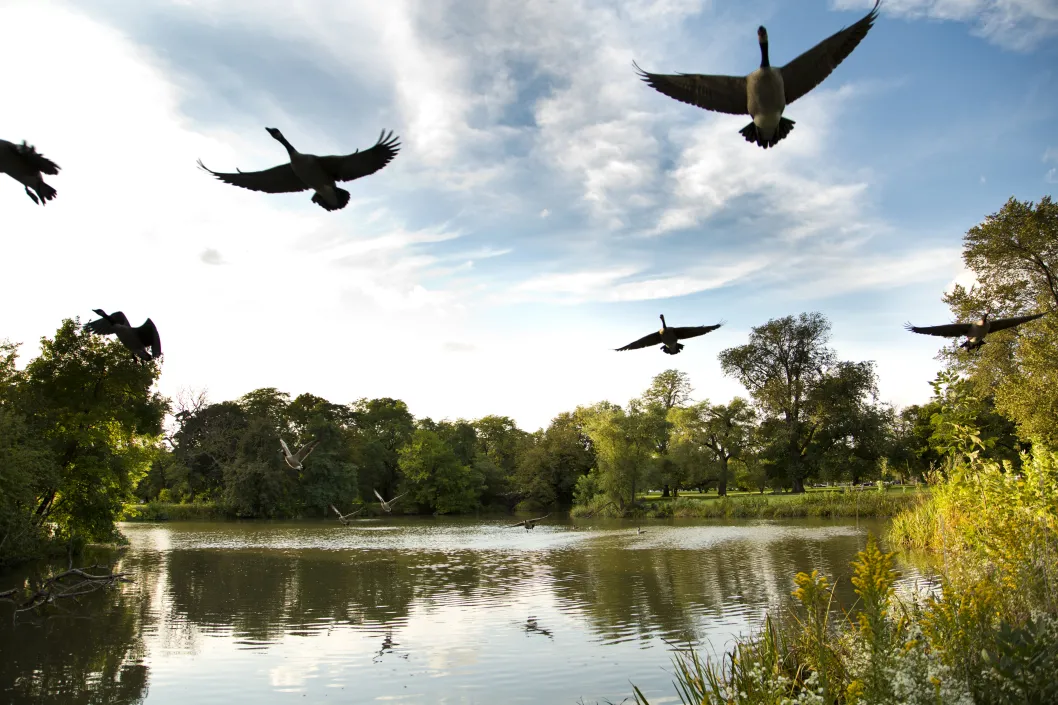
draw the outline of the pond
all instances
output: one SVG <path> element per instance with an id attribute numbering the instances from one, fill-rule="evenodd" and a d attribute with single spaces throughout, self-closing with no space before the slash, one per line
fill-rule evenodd
<path id="1" fill-rule="evenodd" d="M 549 518 L 531 532 L 506 526 L 512 519 L 392 519 L 353 521 L 348 528 L 334 522 L 242 522 L 127 524 L 122 527 L 132 544 L 118 556 L 118 566 L 136 581 L 39 624 L 24 620 L 13 626 L 9 606 L 0 607 L 0 702 L 83 702 L 173 704 L 364 703 L 620 703 L 636 683 L 654 703 L 677 702 L 671 676 L 673 645 L 690 643 L 718 652 L 761 623 L 766 611 L 789 599 L 794 573 L 818 568 L 838 577 L 838 594 L 843 604 L 852 605 L 849 563 L 865 543 L 868 530 L 881 535 L 883 522 L 817 520 L 710 522 L 700 520 L 644 522 L 642 535 L 630 521 L 577 521 Z M 902 565 L 904 586 L 920 579 L 914 570 Z M 15 585 L 17 574 L 0 575 L 0 589 Z"/>

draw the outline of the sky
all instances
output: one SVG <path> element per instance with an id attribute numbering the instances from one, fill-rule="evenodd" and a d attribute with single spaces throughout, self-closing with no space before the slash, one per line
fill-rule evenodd
<path id="1" fill-rule="evenodd" d="M 604 400 L 622 403 L 644 391 L 654 375 L 673 366 L 689 374 L 698 400 L 724 402 L 746 390 L 719 368 L 718 353 L 746 342 L 752 326 L 805 311 L 822 311 L 832 323 L 831 345 L 843 360 L 876 360 L 882 401 L 903 405 L 927 401 L 943 340 L 904 332 L 904 321 L 930 326 L 952 320 L 940 296 L 955 283 L 971 281 L 961 262 L 962 236 L 1011 197 L 1035 202 L 1058 184 L 1058 0 L 887 0 L 866 39 L 818 88 L 786 109 L 796 129 L 774 149 L 761 150 L 737 134 L 750 118 L 707 112 L 660 95 L 637 78 L 631 61 L 654 73 L 749 73 L 760 64 L 755 28 L 767 25 L 773 64 L 782 64 L 869 11 L 871 0 L 605 0 L 298 0 L 0 0 L 1 52 L 5 89 L 0 111 L 0 139 L 29 142 L 60 165 L 57 200 L 36 207 L 15 181 L 0 175 L 1 337 L 20 343 L 23 365 L 67 318 L 94 319 L 93 308 L 124 311 L 134 325 L 152 317 L 163 344 L 162 394 L 205 389 L 215 402 L 267 386 L 346 403 L 365 397 L 400 397 L 417 417 L 470 418 L 499 413 L 534 431 L 562 411 Z M 266 195 L 223 184 L 196 168 L 196 158 L 217 171 L 260 170 L 286 161 L 286 152 L 263 128 L 276 126 L 303 153 L 338 154 L 372 146 L 384 128 L 401 137 L 402 149 L 385 170 L 348 184 L 350 206 L 331 214 L 310 202 L 311 193 Z M 726 324 L 671 357 L 655 349 L 613 352 L 659 327 L 659 313 L 672 325 Z"/>

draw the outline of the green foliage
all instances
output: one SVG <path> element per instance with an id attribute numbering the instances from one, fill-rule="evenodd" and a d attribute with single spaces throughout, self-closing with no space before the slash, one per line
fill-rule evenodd
<path id="1" fill-rule="evenodd" d="M 1051 310 L 1052 314 L 1014 329 L 989 334 L 983 347 L 971 355 L 951 345 L 944 353 L 952 369 L 966 373 L 980 396 L 994 396 L 996 409 L 1015 423 L 1022 438 L 1039 440 L 1051 447 L 1058 447 L 1058 323 L 1058 240 L 1058 204 L 1047 195 L 1036 204 L 1010 199 L 1001 210 L 986 217 L 983 223 L 970 229 L 964 239 L 964 262 L 978 280 L 970 290 L 958 285 L 944 300 L 960 320 L 968 320 L 987 310 L 996 318 Z"/>
<path id="2" fill-rule="evenodd" d="M 399 467 L 403 479 L 402 490 L 409 491 L 409 501 L 438 514 L 469 512 L 478 508 L 478 498 L 484 486 L 484 477 L 480 467 L 461 464 L 452 449 L 433 431 L 419 429 L 414 432 L 410 442 L 399 451 Z"/>

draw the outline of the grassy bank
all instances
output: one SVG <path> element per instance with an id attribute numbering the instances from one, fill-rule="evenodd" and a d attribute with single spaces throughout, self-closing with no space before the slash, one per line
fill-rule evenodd
<path id="1" fill-rule="evenodd" d="M 927 597 L 897 598 L 892 587 L 899 575 L 893 568 L 892 554 L 883 554 L 872 537 L 852 565 L 857 604 L 834 610 L 834 581 L 818 572 L 796 574 L 792 584 L 796 607 L 767 621 L 761 632 L 740 641 L 721 659 L 703 659 L 692 651 L 675 657 L 677 690 L 683 703 L 756 705 L 796 703 L 877 704 L 918 703 L 1001 704 L 1058 702 L 1058 545 L 1058 454 L 1037 449 L 1024 462 L 1020 476 L 991 462 L 973 462 L 960 467 L 893 522 L 889 539 L 897 545 L 937 552 L 942 590 Z M 647 699 L 636 689 L 635 701 L 645 705 Z"/>
<path id="2" fill-rule="evenodd" d="M 227 518 L 226 512 L 216 503 L 191 503 L 187 504 L 152 501 L 144 504 L 127 505 L 119 519 L 120 521 L 135 522 L 180 521 L 196 521 L 213 520 Z"/>
<path id="3" fill-rule="evenodd" d="M 856 489 L 812 491 L 801 494 L 737 494 L 726 497 L 695 495 L 683 495 L 677 498 L 646 498 L 624 516 L 650 518 L 787 518 L 810 517 L 891 517 L 918 506 L 928 498 L 928 491 L 907 487 L 887 490 L 869 489 Z M 601 516 L 620 517 L 620 509 L 598 498 L 592 505 L 574 507 L 571 513 L 572 517 Z"/>

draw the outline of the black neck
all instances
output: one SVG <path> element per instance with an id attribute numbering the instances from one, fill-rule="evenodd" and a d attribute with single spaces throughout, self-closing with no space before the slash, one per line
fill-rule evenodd
<path id="1" fill-rule="evenodd" d="M 768 44 L 767 40 L 760 42 L 761 58 L 761 68 L 766 68 L 770 67 L 769 57 L 768 50 Z"/>

